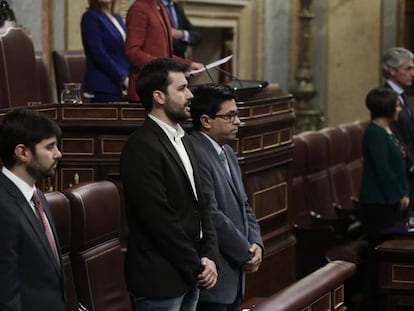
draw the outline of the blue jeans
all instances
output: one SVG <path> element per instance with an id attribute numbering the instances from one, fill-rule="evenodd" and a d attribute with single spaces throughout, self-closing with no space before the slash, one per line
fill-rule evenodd
<path id="1" fill-rule="evenodd" d="M 134 311 L 195 311 L 199 295 L 199 290 L 197 286 L 195 286 L 182 295 L 178 297 L 163 299 L 150 299 L 143 297 L 135 298 L 134 305 Z"/>

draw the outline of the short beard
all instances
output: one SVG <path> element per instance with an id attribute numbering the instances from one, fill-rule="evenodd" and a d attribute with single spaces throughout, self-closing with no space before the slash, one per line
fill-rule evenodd
<path id="1" fill-rule="evenodd" d="M 181 112 L 170 108 L 173 107 L 174 103 L 168 98 L 166 103 L 165 106 L 165 113 L 169 119 L 175 123 L 179 123 L 186 120 L 190 118 L 190 114 L 186 114 L 184 110 Z"/>
<path id="2" fill-rule="evenodd" d="M 56 163 L 54 163 L 51 167 L 47 169 L 39 167 L 38 165 L 29 164 L 26 166 L 26 170 L 29 175 L 37 181 L 48 177 L 53 177 L 55 174 L 55 170 L 56 169 L 52 168 Z"/>

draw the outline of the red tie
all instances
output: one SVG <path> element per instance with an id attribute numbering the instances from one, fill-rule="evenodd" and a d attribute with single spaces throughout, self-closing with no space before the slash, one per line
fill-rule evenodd
<path id="1" fill-rule="evenodd" d="M 52 233 L 48 224 L 48 222 L 39 198 L 36 191 L 34 191 L 33 195 L 32 200 L 34 204 L 36 213 L 39 220 L 43 228 L 48 241 L 51 247 L 53 253 L 56 259 L 58 259 L 58 256 L 56 246 L 54 241 L 52 237 Z"/>

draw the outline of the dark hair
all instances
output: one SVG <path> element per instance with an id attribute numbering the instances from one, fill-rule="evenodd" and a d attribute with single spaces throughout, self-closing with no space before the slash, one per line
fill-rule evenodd
<path id="1" fill-rule="evenodd" d="M 168 86 L 171 82 L 169 78 L 169 72 L 180 72 L 185 73 L 188 71 L 189 65 L 185 63 L 181 63 L 169 58 L 158 58 L 149 62 L 145 65 L 140 72 L 135 86 L 138 95 L 146 110 L 151 112 L 152 106 L 153 92 L 157 90 L 167 94 L 167 90 Z"/>
<path id="2" fill-rule="evenodd" d="M 192 100 L 190 108 L 191 112 L 192 121 L 194 130 L 201 130 L 201 124 L 200 117 L 204 114 L 214 118 L 217 113 L 221 108 L 222 103 L 228 100 L 235 99 L 234 93 L 232 89 L 226 85 L 214 84 L 206 84 L 198 87 L 193 93 L 194 97 Z"/>
<path id="3" fill-rule="evenodd" d="M 386 88 L 375 88 L 370 91 L 367 95 L 365 100 L 366 106 L 369 110 L 371 115 L 371 119 L 379 117 L 385 117 L 390 118 L 394 115 L 396 108 L 397 103 L 398 105 L 398 96 L 393 90 Z"/>
<path id="4" fill-rule="evenodd" d="M 61 135 L 61 131 L 59 127 L 55 122 L 39 112 L 27 109 L 15 109 L 6 114 L 0 125 L 0 158 L 5 167 L 12 167 L 16 161 L 14 154 L 15 148 L 18 144 L 22 144 L 29 148 L 34 155 L 35 152 L 35 145 L 44 139 L 47 139 L 53 137 L 60 139 Z"/>
<path id="5" fill-rule="evenodd" d="M 95 11 L 100 12 L 102 12 L 102 7 L 101 3 L 97 0 L 88 0 L 89 8 L 90 8 Z M 113 0 L 111 7 L 111 13 L 112 15 L 119 14 L 120 12 L 120 5 L 119 0 Z"/>

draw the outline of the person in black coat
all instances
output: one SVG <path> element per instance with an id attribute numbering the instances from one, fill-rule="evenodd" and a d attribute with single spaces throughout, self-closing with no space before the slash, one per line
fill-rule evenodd
<path id="1" fill-rule="evenodd" d="M 179 122 L 190 117 L 189 104 L 192 97 L 185 74 L 189 66 L 168 58 L 160 58 L 147 63 L 140 73 L 140 78 L 137 83 L 137 92 L 148 112 L 148 117 L 144 122 L 129 138 L 123 149 L 120 166 L 129 232 L 125 269 L 128 288 L 134 299 L 135 310 L 195 310 L 199 289 L 211 289 L 217 281 L 218 246 L 208 199 L 203 193 L 197 164 L 192 145 Z"/>
<path id="2" fill-rule="evenodd" d="M 201 35 L 199 31 L 195 29 L 187 17 L 183 8 L 182 5 L 173 0 L 161 0 L 168 14 L 172 28 L 173 45 L 174 51 L 174 55 L 182 58 L 186 58 L 186 54 L 187 46 L 191 46 L 196 45 L 201 42 Z"/>
<path id="3" fill-rule="evenodd" d="M 26 109 L 17 109 L 10 112 L 5 116 L 0 125 L 0 156 L 3 166 L 0 173 L 0 281 L 2 285 L 0 292 L 0 310 L 23 310 L 28 311 L 47 310 L 62 311 L 66 310 L 65 301 L 64 273 L 58 239 L 51 213 L 44 195 L 36 186 L 36 182 L 47 177 L 51 177 L 55 174 L 58 161 L 62 156 L 57 143 L 61 133 L 57 124 L 46 116 L 34 111 Z"/>
<path id="4" fill-rule="evenodd" d="M 414 76 L 414 56 L 412 52 L 402 47 L 392 47 L 385 52 L 382 58 L 382 72 L 385 79 L 384 87 L 390 88 L 399 96 L 399 103 L 402 109 L 397 120 L 391 123 L 390 127 L 393 132 L 403 144 L 405 148 L 407 156 L 406 164 L 408 177 L 410 186 L 410 206 L 405 213 L 408 213 L 412 209 L 414 197 L 414 115 L 404 91 L 407 88 L 412 84 Z"/>

